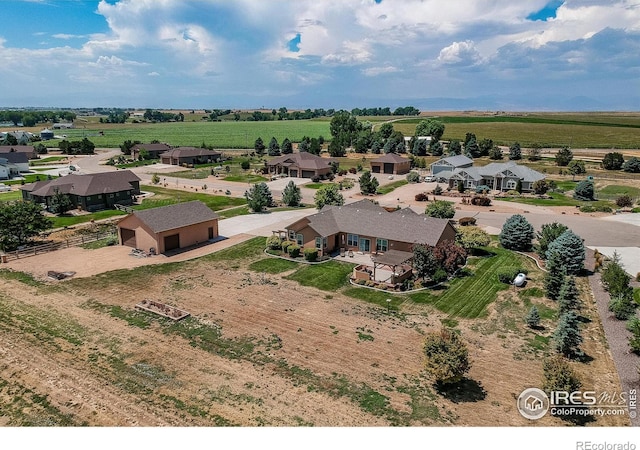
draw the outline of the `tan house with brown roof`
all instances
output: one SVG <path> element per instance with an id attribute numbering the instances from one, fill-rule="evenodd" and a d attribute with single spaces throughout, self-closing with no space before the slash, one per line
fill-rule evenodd
<path id="1" fill-rule="evenodd" d="M 192 147 L 176 147 L 178 148 L 171 149 L 159 155 L 162 163 L 164 164 L 177 165 L 190 165 L 211 163 L 220 161 L 222 154 L 208 149 Z"/>
<path id="2" fill-rule="evenodd" d="M 306 152 L 298 152 L 277 157 L 267 162 L 267 166 L 271 175 L 283 175 L 300 178 L 309 178 L 326 176 L 333 172 L 330 164 L 335 160 L 332 158 L 325 158 Z"/>
<path id="3" fill-rule="evenodd" d="M 443 241 L 455 239 L 456 232 L 449 220 L 433 218 L 413 211 L 408 208 L 391 212 L 366 199 L 343 206 L 325 206 L 317 213 L 299 220 L 286 227 L 287 238 L 306 248 L 316 248 L 324 255 L 340 249 L 359 251 L 364 253 L 377 252 L 383 253 L 393 250 L 410 253 L 414 244 L 425 244 L 434 246 Z"/>
<path id="4" fill-rule="evenodd" d="M 117 225 L 120 244 L 150 252 L 162 253 L 203 243 L 218 238 L 218 222 L 219 216 L 203 203 L 199 201 L 191 201 L 157 208 L 135 211 L 119 221 Z"/>
<path id="5" fill-rule="evenodd" d="M 409 173 L 411 166 L 410 160 L 394 153 L 388 153 L 383 156 L 370 161 L 371 171 L 374 173 L 378 173 L 398 175 Z"/>
<path id="6" fill-rule="evenodd" d="M 0 155 L 8 153 L 14 153 L 14 152 L 26 154 L 28 159 L 35 159 L 39 158 L 38 154 L 33 145 L 0 145 Z"/>
<path id="7" fill-rule="evenodd" d="M 52 198 L 57 192 L 68 196 L 72 203 L 73 207 L 88 211 L 94 211 L 113 208 L 115 204 L 132 205 L 134 195 L 140 194 L 140 178 L 128 169 L 119 171 L 80 175 L 76 174 L 71 174 L 54 179 L 27 184 L 21 186 L 23 200 L 43 203 L 49 207 Z"/>
<path id="8" fill-rule="evenodd" d="M 138 144 L 134 145 L 131 149 L 131 154 L 134 160 L 138 160 L 140 157 L 140 151 L 145 150 L 148 152 L 151 159 L 159 159 L 161 154 L 171 150 L 171 146 L 167 144 L 163 143 L 153 143 L 149 144 Z"/>

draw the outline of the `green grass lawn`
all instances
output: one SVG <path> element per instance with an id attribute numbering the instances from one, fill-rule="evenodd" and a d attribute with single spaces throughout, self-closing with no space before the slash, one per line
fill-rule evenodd
<path id="1" fill-rule="evenodd" d="M 151 165 L 155 164 L 160 163 L 160 159 L 152 159 L 150 160 L 146 160 L 130 162 L 131 163 L 119 164 L 115 166 L 119 168 L 123 169 L 139 167 Z"/>
<path id="2" fill-rule="evenodd" d="M 311 189 L 315 189 L 315 190 L 319 189 L 324 186 L 331 185 L 337 185 L 337 183 L 327 182 L 325 183 L 320 182 L 316 183 L 308 183 L 303 185 L 303 187 Z"/>
<path id="3" fill-rule="evenodd" d="M 431 304 L 440 310 L 452 316 L 466 318 L 474 318 L 486 316 L 486 307 L 495 300 L 499 291 L 506 290 L 510 286 L 499 282 L 495 272 L 502 268 L 518 266 L 530 267 L 531 263 L 521 256 L 513 252 L 504 249 L 491 247 L 486 249 L 494 254 L 493 256 L 471 259 L 468 264 L 474 275 L 452 280 L 447 288 L 438 295 L 436 291 L 424 291 L 408 295 L 413 302 Z"/>
<path id="4" fill-rule="evenodd" d="M 64 160 L 65 160 L 69 157 L 66 156 L 43 156 L 38 160 L 34 160 L 29 162 L 29 166 L 44 166 Z"/>
<path id="5" fill-rule="evenodd" d="M 398 188 L 407 184 L 409 182 L 405 179 L 401 180 L 398 180 L 380 187 L 378 188 L 377 193 L 381 195 L 387 194 Z"/>
<path id="6" fill-rule="evenodd" d="M 12 191 L 0 193 L 0 202 L 6 202 L 20 200 L 22 199 L 22 192 L 19 190 L 12 190 Z"/>
<path id="7" fill-rule="evenodd" d="M 149 198 L 143 200 L 142 204 L 134 207 L 134 209 L 146 209 L 174 204 L 181 202 L 185 202 L 189 201 L 198 200 L 204 203 L 210 208 L 215 211 L 236 206 L 246 205 L 246 200 L 239 198 L 227 196 L 212 195 L 204 193 L 183 191 L 154 186 L 143 185 L 140 190 L 154 193 L 155 195 Z"/>
<path id="8" fill-rule="evenodd" d="M 225 219 L 242 215 L 247 215 L 252 213 L 248 206 L 244 205 L 242 206 L 236 207 L 218 211 L 219 218 Z"/>
<path id="9" fill-rule="evenodd" d="M 348 287 L 342 292 L 347 296 L 380 306 L 384 308 L 388 308 L 393 311 L 397 311 L 399 307 L 405 300 L 405 298 L 392 293 L 377 291 L 359 287 Z M 392 302 L 386 302 L 389 298 Z"/>
<path id="10" fill-rule="evenodd" d="M 48 175 L 36 174 L 27 174 L 23 176 L 25 184 L 32 183 L 38 181 L 44 181 L 48 179 Z M 9 180 L 7 181 L 3 181 L 3 184 L 10 185 L 15 185 L 22 184 L 22 180 Z M 52 179 L 59 178 L 56 176 L 52 176 Z"/>
<path id="11" fill-rule="evenodd" d="M 628 186 L 620 185 L 609 185 L 597 190 L 596 197 L 601 198 L 606 198 L 615 200 L 618 197 L 622 195 L 628 195 L 633 198 L 640 198 L 640 188 Z"/>
<path id="12" fill-rule="evenodd" d="M 249 240 L 233 246 L 205 256 L 197 260 L 209 262 L 231 261 L 238 260 L 244 260 L 264 255 L 265 243 L 265 237 L 256 237 Z"/>
<path id="13" fill-rule="evenodd" d="M 247 183 L 253 183 L 251 184 L 269 181 L 263 176 L 251 173 L 243 173 L 245 174 L 230 175 L 223 178 L 224 181 L 238 182 Z"/>
<path id="14" fill-rule="evenodd" d="M 603 200 L 591 201 L 582 201 L 574 199 L 562 193 L 554 192 L 550 192 L 546 194 L 551 198 L 547 199 L 543 199 L 531 197 L 505 197 L 497 199 L 497 200 L 537 206 L 585 206 L 592 206 L 596 207 L 603 206 L 616 207 L 612 202 Z"/>
<path id="15" fill-rule="evenodd" d="M 117 210 L 104 210 L 89 214 L 77 216 L 57 216 L 53 217 L 53 224 L 52 228 L 59 228 L 68 227 L 89 222 L 92 220 L 98 220 L 110 218 L 127 214 L 125 212 Z"/>
<path id="16" fill-rule="evenodd" d="M 323 264 L 313 265 L 305 265 L 292 274 L 285 278 L 295 281 L 305 286 L 311 286 L 326 291 L 335 291 L 348 284 L 348 276 L 352 271 L 354 264 L 350 264 L 332 261 Z"/>
<path id="17" fill-rule="evenodd" d="M 259 260 L 249 265 L 249 269 L 256 272 L 262 272 L 272 274 L 276 274 L 289 271 L 299 267 L 300 264 L 296 262 L 278 258 L 267 258 L 265 259 Z"/>

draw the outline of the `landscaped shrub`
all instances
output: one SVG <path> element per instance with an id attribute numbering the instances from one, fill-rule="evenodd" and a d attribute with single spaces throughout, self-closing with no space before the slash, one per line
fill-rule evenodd
<path id="1" fill-rule="evenodd" d="M 424 193 L 419 193 L 415 195 L 415 201 L 428 201 L 428 196 Z"/>
<path id="2" fill-rule="evenodd" d="M 406 179 L 409 183 L 419 183 L 420 181 L 420 176 L 418 172 L 412 171 L 407 174 Z"/>
<path id="3" fill-rule="evenodd" d="M 490 190 L 489 186 L 485 185 L 479 185 L 481 186 L 477 186 L 475 190 L 476 193 L 486 193 L 490 191 Z"/>
<path id="4" fill-rule="evenodd" d="M 491 204 L 491 200 L 489 197 L 483 196 L 474 196 L 471 200 L 471 204 L 477 206 L 490 206 Z"/>
<path id="5" fill-rule="evenodd" d="M 312 262 L 317 260 L 318 256 L 318 250 L 315 248 L 306 248 L 308 249 L 304 249 L 303 253 L 305 260 Z"/>
<path id="6" fill-rule="evenodd" d="M 434 283 L 440 283 L 446 281 L 448 277 L 447 273 L 444 269 L 440 268 L 435 271 L 435 272 L 431 278 Z"/>
<path id="7" fill-rule="evenodd" d="M 349 173 L 354 174 L 358 173 L 357 172 L 356 168 L 352 167 L 348 169 Z"/>
<path id="8" fill-rule="evenodd" d="M 311 179 L 313 183 L 316 183 L 320 182 L 320 177 L 316 175 L 311 178 Z"/>
<path id="9" fill-rule="evenodd" d="M 435 195 L 441 195 L 443 191 L 442 187 L 438 184 L 437 184 L 433 190 L 432 193 Z"/>
<path id="10" fill-rule="evenodd" d="M 287 249 L 287 251 L 290 257 L 295 258 L 299 256 L 300 254 L 300 246 L 296 245 L 298 244 L 293 243 L 293 244 L 288 246 Z"/>
<path id="11" fill-rule="evenodd" d="M 524 273 L 519 268 L 513 267 L 505 267 L 497 271 L 498 280 L 503 283 L 507 284 L 511 284 L 519 273 Z"/>
<path id="12" fill-rule="evenodd" d="M 621 208 L 625 208 L 630 207 L 633 205 L 633 200 L 629 195 L 625 194 L 620 196 L 616 199 L 616 205 Z"/>
<path id="13" fill-rule="evenodd" d="M 584 180 L 579 182 L 576 186 L 574 190 L 573 198 L 578 200 L 587 201 L 594 201 L 594 195 L 595 191 L 593 182 L 588 180 Z"/>
<path id="14" fill-rule="evenodd" d="M 511 196 L 519 196 L 522 194 L 516 190 L 510 190 L 506 192 L 506 195 Z"/>
<path id="15" fill-rule="evenodd" d="M 591 205 L 584 205 L 579 208 L 581 212 L 589 213 L 596 212 L 601 212 L 610 213 L 613 211 L 611 207 L 604 205 L 593 206 Z"/>
<path id="16" fill-rule="evenodd" d="M 278 250 L 282 248 L 281 245 L 281 241 L 279 237 L 274 235 L 272 235 L 266 239 L 266 245 L 268 249 L 273 250 Z"/>
<path id="17" fill-rule="evenodd" d="M 281 248 L 284 253 L 287 253 L 288 249 L 289 246 L 295 244 L 295 242 L 287 240 L 286 240 L 281 243 Z"/>
<path id="18" fill-rule="evenodd" d="M 474 226 L 476 223 L 476 219 L 473 217 L 463 217 L 458 220 L 459 225 L 464 226 Z"/>
<path id="19" fill-rule="evenodd" d="M 608 306 L 609 310 L 613 313 L 616 319 L 622 320 L 626 320 L 633 316 L 635 312 L 636 305 L 633 301 L 632 297 L 625 295 L 620 295 L 611 299 Z"/>

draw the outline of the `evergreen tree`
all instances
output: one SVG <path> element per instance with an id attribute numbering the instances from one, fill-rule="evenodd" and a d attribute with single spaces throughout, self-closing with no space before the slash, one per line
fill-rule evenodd
<path id="1" fill-rule="evenodd" d="M 359 177 L 359 181 L 360 189 L 362 194 L 375 194 L 379 185 L 378 180 L 373 176 L 372 176 L 370 171 L 366 171 Z"/>
<path id="2" fill-rule="evenodd" d="M 263 141 L 261 137 L 258 137 L 255 142 L 254 145 L 254 150 L 258 156 L 263 156 L 266 148 Z"/>
<path id="3" fill-rule="evenodd" d="M 579 310 L 581 303 L 580 298 L 580 294 L 576 285 L 575 277 L 571 276 L 566 276 L 560 289 L 557 300 L 558 302 L 560 312 L 562 313 Z"/>
<path id="4" fill-rule="evenodd" d="M 283 191 L 282 198 L 284 204 L 291 207 L 299 206 L 302 198 L 300 188 L 295 184 L 292 179 L 287 185 Z"/>
<path id="5" fill-rule="evenodd" d="M 546 269 L 547 271 L 544 277 L 544 287 L 546 292 L 546 296 L 550 299 L 555 300 L 558 298 L 560 290 L 564 282 L 566 271 L 562 263 L 561 256 L 558 252 L 547 253 Z"/>
<path id="6" fill-rule="evenodd" d="M 543 224 L 540 231 L 536 235 L 538 242 L 536 248 L 537 253 L 543 258 L 546 258 L 546 253 L 550 244 L 556 239 L 565 231 L 569 228 L 565 225 L 557 222 L 547 224 Z"/>
<path id="7" fill-rule="evenodd" d="M 73 206 L 68 194 L 61 193 L 59 189 L 55 187 L 54 191 L 54 195 L 52 197 L 48 208 L 51 213 L 59 215 L 66 213 Z"/>
<path id="8" fill-rule="evenodd" d="M 583 340 L 581 335 L 579 321 L 577 316 L 574 311 L 571 311 L 561 314 L 558 325 L 553 335 L 554 346 L 557 352 L 566 356 L 583 355 L 579 347 Z"/>
<path id="9" fill-rule="evenodd" d="M 535 328 L 539 326 L 540 321 L 540 317 L 538 309 L 535 305 L 533 306 L 532 306 L 527 315 L 525 318 L 525 320 L 527 324 L 530 328 Z"/>
<path id="10" fill-rule="evenodd" d="M 280 156 L 280 147 L 276 138 L 272 137 L 269 143 L 267 152 L 269 156 Z"/>
<path id="11" fill-rule="evenodd" d="M 584 267 L 584 263 L 586 255 L 584 244 L 582 239 L 571 231 L 572 230 L 566 229 L 559 237 L 549 244 L 547 254 L 552 253 L 557 253 L 559 256 L 561 264 L 567 274 L 572 275 L 580 273 Z"/>
<path id="12" fill-rule="evenodd" d="M 566 166 L 570 163 L 573 158 L 573 154 L 571 150 L 567 147 L 566 146 L 561 149 L 557 153 L 555 158 L 557 167 L 558 166 Z"/>
<path id="13" fill-rule="evenodd" d="M 499 236 L 500 243 L 504 248 L 512 250 L 525 251 L 530 249 L 532 241 L 534 237 L 534 230 L 532 225 L 528 222 L 524 216 L 517 214 L 508 218 L 505 223 Z"/>
<path id="14" fill-rule="evenodd" d="M 488 155 L 491 160 L 502 160 L 503 158 L 503 153 L 501 149 L 496 145 L 489 150 L 489 151 Z"/>
<path id="15" fill-rule="evenodd" d="M 578 200 L 587 201 L 591 201 L 595 200 L 594 197 L 595 192 L 594 183 L 589 180 L 584 180 L 579 182 L 576 186 L 574 190 L 573 198 Z"/>
<path id="16" fill-rule="evenodd" d="M 247 204 L 253 212 L 262 212 L 266 208 L 273 205 L 273 201 L 271 193 L 265 182 L 259 183 L 253 185 L 249 190 L 245 192 L 245 197 L 247 201 Z"/>
<path id="17" fill-rule="evenodd" d="M 291 142 L 288 138 L 285 138 L 282 143 L 282 145 L 281 150 L 282 154 L 289 154 L 293 153 L 293 146 Z"/>
<path id="18" fill-rule="evenodd" d="M 512 160 L 520 160 L 522 157 L 521 147 L 519 143 L 517 142 L 516 142 L 510 146 L 509 151 L 509 159 Z"/>

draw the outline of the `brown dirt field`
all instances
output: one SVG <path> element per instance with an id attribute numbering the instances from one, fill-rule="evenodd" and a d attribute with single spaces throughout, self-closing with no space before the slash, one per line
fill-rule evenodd
<path id="1" fill-rule="evenodd" d="M 425 332 L 437 329 L 445 316 L 430 307 L 413 304 L 396 314 L 337 293 L 330 294 L 282 278 L 249 272 L 244 261 L 234 270 L 228 262 L 208 263 L 196 260 L 163 275 L 134 275 L 124 283 L 114 275 L 46 283 L 32 287 L 19 281 L 0 277 L 0 408 L 6 425 L 35 425 L 158 426 L 268 425 L 273 426 L 386 426 L 390 425 L 527 426 L 567 425 L 559 419 L 547 417 L 533 423 L 521 417 L 515 408 L 515 399 L 524 388 L 541 385 L 541 353 L 529 350 L 526 333 L 509 331 L 522 312 L 518 295 L 506 290 L 484 319 L 460 320 L 459 327 L 470 348 L 472 366 L 464 395 L 439 395 L 424 377 L 422 347 Z M 574 363 L 586 386 L 619 390 L 619 384 L 595 315 L 584 347 L 595 359 L 588 364 Z M 134 305 L 144 298 L 156 299 L 190 312 L 193 318 L 178 325 L 133 312 Z M 628 425 L 622 417 L 598 419 L 593 425 Z M 206 345 L 210 336 L 218 333 L 213 351 Z M 189 334 L 203 328 L 206 332 L 189 339 Z"/>

